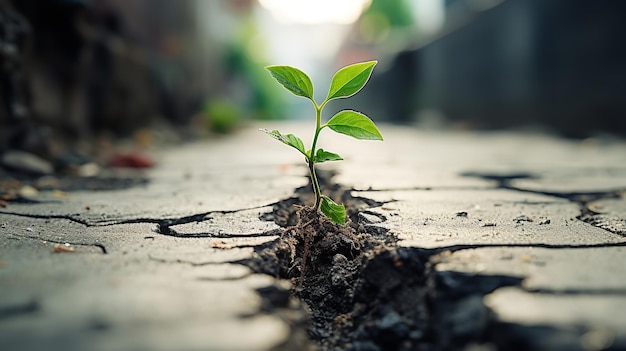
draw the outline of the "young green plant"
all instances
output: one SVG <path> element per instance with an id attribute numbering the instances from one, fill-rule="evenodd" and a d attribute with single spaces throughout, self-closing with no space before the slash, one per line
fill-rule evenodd
<path id="1" fill-rule="evenodd" d="M 267 66 L 266 68 L 275 80 L 294 95 L 309 99 L 312 103 L 315 110 L 315 130 L 311 148 L 306 150 L 303 141 L 298 137 L 292 134 L 283 134 L 277 130 L 260 129 L 275 139 L 294 148 L 304 155 L 309 171 L 314 193 L 316 197 L 314 208 L 319 210 L 336 224 L 345 224 L 346 214 L 345 206 L 338 204 L 328 197 L 322 194 L 315 170 L 315 164 L 330 161 L 337 161 L 343 159 L 340 155 L 317 147 L 318 139 L 321 131 L 327 127 L 336 132 L 362 140 L 383 140 L 382 135 L 372 120 L 362 113 L 351 110 L 342 110 L 330 118 L 326 123 L 322 124 L 322 111 L 328 102 L 334 99 L 347 98 L 357 93 L 365 86 L 371 75 L 377 61 L 367 61 L 346 66 L 337 71 L 333 77 L 327 96 L 320 104 L 316 103 L 313 95 L 314 91 L 312 82 L 308 75 L 296 68 L 288 66 Z"/>

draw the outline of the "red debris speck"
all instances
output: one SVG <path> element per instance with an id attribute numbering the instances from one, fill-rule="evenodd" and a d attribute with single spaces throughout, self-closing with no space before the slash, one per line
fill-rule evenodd
<path id="1" fill-rule="evenodd" d="M 123 153 L 117 154 L 113 156 L 110 162 L 111 166 L 115 167 L 124 168 L 150 168 L 154 166 L 154 163 L 150 157 L 150 156 L 142 152 L 134 151 L 135 152 Z"/>

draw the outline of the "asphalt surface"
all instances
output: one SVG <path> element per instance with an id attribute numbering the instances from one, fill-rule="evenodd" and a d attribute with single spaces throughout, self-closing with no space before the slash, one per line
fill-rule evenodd
<path id="1" fill-rule="evenodd" d="M 236 262 L 254 256 L 254 249 L 277 238 L 281 227 L 259 218 L 272 211 L 273 204 L 291 197 L 296 189 L 307 184 L 307 171 L 298 152 L 256 131 L 258 126 L 308 137 L 309 125 L 268 123 L 243 129 L 234 135 L 156 150 L 157 166 L 144 174 L 150 182 L 126 189 L 101 191 L 73 191 L 60 198 L 52 192 L 40 192 L 31 204 L 8 203 L 0 211 L 0 350 L 268 350 L 282 345 L 284 349 L 305 347 L 293 340 L 298 328 L 281 312 L 265 308 L 258 290 L 287 284 L 273 277 L 254 273 Z M 379 201 L 382 205 L 369 209 L 367 215 L 384 220 L 374 222 L 399 238 L 398 246 L 436 251 L 435 271 L 443 277 L 449 272 L 478 276 L 503 276 L 520 278 L 520 285 L 496 287 L 481 299 L 498 322 L 517 326 L 550 328 L 562 332 L 540 345 L 545 348 L 595 350 L 626 347 L 626 283 L 622 268 L 626 263 L 626 141 L 604 137 L 582 140 L 567 140 L 546 134 L 511 132 L 422 131 L 413 127 L 381 126 L 385 142 L 358 141 L 324 131 L 318 145 L 343 156 L 346 160 L 322 165 L 339 173 L 333 180 L 352 189 L 352 195 Z M 305 314 L 302 306 L 293 309 Z"/>

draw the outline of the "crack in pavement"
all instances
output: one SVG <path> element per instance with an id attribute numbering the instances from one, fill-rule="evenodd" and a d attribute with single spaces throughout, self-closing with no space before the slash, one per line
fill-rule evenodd
<path id="1" fill-rule="evenodd" d="M 426 249 L 427 248 L 416 248 L 417 250 L 421 250 L 427 252 L 432 252 L 439 253 L 447 251 L 453 252 L 470 249 L 491 248 L 533 248 L 556 249 L 580 249 L 601 248 L 622 247 L 626 247 L 626 241 L 622 242 L 614 243 L 586 244 L 556 244 L 534 243 L 524 243 L 502 244 L 498 243 L 474 244 L 459 244 Z"/>
<path id="2" fill-rule="evenodd" d="M 436 272 L 433 268 L 437 263 L 436 254 L 446 251 L 453 252 L 466 249 L 528 247 L 552 249 L 577 249 L 626 247 L 626 242 L 581 245 L 532 243 L 518 244 L 462 244 L 430 249 L 398 247 L 395 242 L 389 242 L 383 251 L 374 250 L 359 261 L 358 272 L 340 275 L 350 255 L 330 255 L 331 269 L 326 279 L 331 281 L 323 297 L 328 297 L 331 304 L 334 290 L 345 287 L 350 279 L 355 299 L 352 306 L 341 306 L 336 315 L 325 316 L 333 329 L 353 328 L 346 333 L 364 349 L 373 342 L 384 345 L 392 340 L 402 339 L 414 345 L 447 346 L 468 345 L 472 342 L 485 341 L 484 337 L 494 325 L 501 329 L 510 324 L 501 338 L 521 336 L 513 330 L 522 326 L 500 322 L 482 301 L 482 296 L 505 286 L 514 286 L 530 293 L 560 295 L 625 295 L 626 289 L 526 289 L 521 286 L 523 278 L 504 275 L 482 275 L 450 271 Z M 280 236 L 284 229 L 248 234 L 207 233 L 178 234 L 172 227 L 178 225 L 209 220 L 216 214 L 226 214 L 269 207 L 273 208 L 273 215 L 259 218 L 267 220 L 276 219 L 278 210 L 302 201 L 299 192 L 310 187 L 296 188 L 296 196 L 266 205 L 236 210 L 213 211 L 172 218 L 145 218 L 93 221 L 86 220 L 75 215 L 55 215 L 23 214 L 0 211 L 4 214 L 43 219 L 65 219 L 90 227 L 142 223 L 157 223 L 156 233 L 183 238 L 240 238 Z M 602 199 L 621 198 L 620 190 L 601 192 L 578 192 L 564 193 L 521 189 L 510 184 L 514 180 L 534 177 L 529 174 L 496 175 L 468 173 L 464 175 L 497 181 L 495 188 L 550 196 L 566 199 L 579 205 L 581 212 L 579 220 L 586 214 L 596 214 L 587 207 L 590 202 Z M 362 197 L 354 197 L 349 193 L 362 190 L 339 188 L 333 189 L 345 203 L 356 200 L 357 208 L 351 217 L 354 223 L 367 227 L 369 234 L 383 236 L 385 230 L 377 231 L 360 213 L 374 215 L 383 223 L 386 219 L 357 206 L 379 206 L 385 204 Z M 148 259 L 156 262 L 186 264 L 192 266 L 218 265 L 226 262 L 160 258 L 148 253 Z M 17 311 L 30 311 L 33 307 L 26 304 L 21 308 L 0 310 L 0 319 Z M 262 244 L 241 246 L 264 250 L 271 250 L 277 241 Z M 327 307 L 310 304 L 309 309 L 328 314 Z M 97 246 L 106 254 L 106 248 L 100 243 L 76 243 L 73 245 Z M 502 347 L 503 339 L 493 339 L 494 346 Z M 23 236 L 28 238 L 59 243 L 66 243 L 35 237 Z M 228 263 L 242 263 L 249 260 L 234 260 Z M 326 337 L 321 329 L 320 339 Z M 434 190 L 429 187 L 418 190 Z"/>
<path id="3" fill-rule="evenodd" d="M 53 239 L 49 239 L 41 237 L 25 235 L 21 234 L 14 234 L 14 233 L 10 236 L 17 237 L 26 239 L 39 240 L 45 242 L 47 242 L 64 245 L 64 244 L 68 244 L 76 246 L 98 247 L 101 250 L 103 254 L 109 254 L 106 248 L 103 244 L 99 243 L 88 243 L 82 242 L 66 241 L 62 241 Z"/>
<path id="4" fill-rule="evenodd" d="M 626 219 L 622 218 L 613 217 L 602 214 L 593 213 L 593 211 L 588 211 L 591 213 L 579 216 L 576 218 L 595 227 L 603 229 L 612 233 L 620 235 L 626 238 Z"/>
<path id="5" fill-rule="evenodd" d="M 188 264 L 195 267 L 196 266 L 202 266 L 216 264 L 214 265 L 223 264 L 223 262 L 208 262 L 210 261 L 204 262 L 194 262 L 186 260 L 180 259 L 167 259 L 155 257 L 149 254 L 148 255 L 148 259 L 156 262 L 165 263 L 172 264 L 170 263 L 184 264 Z"/>
<path id="6" fill-rule="evenodd" d="M 510 349 L 511 340 L 521 340 L 542 346 L 540 341 L 533 341 L 532 327 L 500 321 L 495 314 L 482 300 L 485 295 L 506 286 L 516 287 L 530 293 L 549 295 L 575 295 L 624 296 L 626 289 L 599 288 L 595 289 L 551 289 L 545 288 L 529 289 L 522 286 L 524 278 L 510 275 L 491 275 L 450 271 L 437 271 L 433 269 L 439 262 L 438 253 L 481 248 L 541 248 L 558 250 L 626 247 L 626 243 L 574 244 L 521 243 L 517 244 L 463 244 L 429 249 L 398 246 L 394 241 L 361 257 L 357 268 L 346 268 L 351 256 L 345 253 L 333 257 L 329 267 L 322 269 L 328 262 L 318 260 L 316 270 L 321 270 L 321 276 L 311 276 L 307 290 L 295 289 L 291 292 L 307 303 L 313 321 L 309 333 L 322 350 L 342 348 L 350 344 L 350 349 L 382 349 L 407 350 L 421 347 L 426 350 L 437 349 L 460 349 L 476 343 L 500 350 Z M 520 173 L 505 175 L 479 175 L 485 179 L 496 181 L 498 185 L 488 189 L 501 189 L 545 195 L 565 199 L 580 205 L 581 216 L 588 211 L 587 204 L 595 200 L 620 197 L 620 190 L 601 192 L 557 192 L 520 189 L 511 184 L 512 180 L 533 177 L 529 174 Z M 279 239 L 255 250 L 257 261 L 242 262 L 258 272 L 262 272 L 285 279 L 293 278 L 289 273 L 295 264 L 285 248 L 290 245 L 288 241 L 281 244 Z M 367 222 L 368 218 L 383 222 L 388 218 L 363 216 L 358 213 L 370 215 L 376 213 L 358 207 L 352 218 L 357 225 L 368 226 L 368 232 L 373 235 L 375 226 Z M 566 335 L 573 340 L 580 336 L 557 326 L 550 326 L 552 335 Z M 276 212 L 302 199 L 295 197 L 282 201 L 283 208 L 274 206 L 274 220 L 278 216 Z M 418 190 L 432 190 L 435 188 L 421 188 Z M 348 300 L 341 300 L 347 294 Z M 460 187 L 466 190 L 471 187 Z"/>
<path id="7" fill-rule="evenodd" d="M 158 229 L 155 229 L 155 232 L 168 236 L 180 238 L 214 238 L 221 239 L 244 238 L 267 237 L 275 236 L 279 236 L 281 232 L 280 228 L 268 231 L 252 233 L 240 234 L 216 233 L 200 233 L 180 234 L 172 229 L 167 233 L 158 232 Z"/>
<path id="8" fill-rule="evenodd" d="M 237 263 L 239 260 L 229 261 L 206 261 L 196 262 L 188 260 L 182 259 L 171 259 L 156 257 L 148 253 L 148 259 L 155 262 L 171 264 L 187 264 L 194 267 L 213 265 L 222 265 L 225 263 Z"/>
<path id="9" fill-rule="evenodd" d="M 626 288 L 618 289 L 579 289 L 581 288 L 573 289 L 574 288 L 566 289 L 558 289 L 536 288 L 526 288 L 522 287 L 523 291 L 536 294 L 549 295 L 555 295 L 559 296 L 563 295 L 576 296 L 583 295 L 622 296 L 626 295 Z"/>
<path id="10" fill-rule="evenodd" d="M 237 281 L 245 279 L 251 276 L 252 276 L 253 273 L 247 273 L 249 274 L 244 274 L 239 276 L 229 277 L 198 277 L 194 279 L 197 281 L 208 282 L 212 282 L 233 281 Z"/>
<path id="11" fill-rule="evenodd" d="M 7 211 L 0 211 L 0 214 L 10 215 L 27 218 L 40 219 L 60 219 L 67 220 L 89 227 L 109 226 L 127 224 L 153 223 L 157 225 L 157 233 L 167 235 L 176 235 L 175 231 L 172 231 L 171 226 L 203 221 L 213 219 L 210 215 L 219 214 L 230 214 L 273 206 L 279 202 L 269 204 L 233 210 L 215 210 L 186 216 L 169 218 L 163 218 L 147 217 L 128 219 L 117 219 L 95 220 L 91 221 L 80 218 L 81 214 L 66 214 L 62 215 L 48 214 L 42 214 L 22 213 Z"/>
<path id="12" fill-rule="evenodd" d="M 28 214 L 6 211 L 0 211 L 0 214 L 10 215 L 27 218 L 40 219 L 44 219 L 48 220 L 53 219 L 59 219 L 68 220 L 88 227 L 91 226 L 87 221 L 77 218 L 72 215 L 56 215 L 50 214 L 46 215 L 38 214 Z"/>
<path id="13" fill-rule="evenodd" d="M 35 313 L 41 309 L 40 304 L 35 300 L 31 300 L 24 303 L 8 306 L 0 307 L 0 320 L 14 317 L 18 315 Z"/>
<path id="14" fill-rule="evenodd" d="M 462 176 L 479 178 L 496 182 L 495 189 L 501 189 L 533 194 L 549 196 L 567 200 L 578 205 L 581 213 L 575 218 L 581 221 L 595 227 L 617 235 L 626 236 L 626 231 L 599 225 L 603 223 L 595 217 L 601 213 L 595 212 L 588 206 L 591 202 L 608 199 L 621 199 L 626 192 L 626 188 L 620 188 L 604 191 L 580 192 L 559 192 L 525 189 L 517 187 L 511 184 L 512 180 L 523 179 L 537 179 L 539 177 L 526 173 L 516 173 L 504 175 L 473 172 L 463 172 Z"/>

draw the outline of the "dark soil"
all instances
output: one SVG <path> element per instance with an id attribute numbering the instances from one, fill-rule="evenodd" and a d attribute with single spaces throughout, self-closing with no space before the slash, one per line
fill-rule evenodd
<path id="1" fill-rule="evenodd" d="M 411 254 L 409 250 L 397 249 L 395 244 L 397 239 L 382 228 L 371 225 L 357 214 L 369 208 L 382 205 L 371 200 L 352 196 L 349 189 L 333 186 L 326 193 L 346 205 L 349 219 L 345 226 L 336 225 L 311 207 L 303 207 L 297 203 L 309 203 L 313 200 L 308 187 L 298 189 L 294 197 L 277 203 L 272 213 L 264 215 L 262 219 L 275 221 L 286 228 L 279 239 L 267 247 L 258 250 L 256 259 L 244 263 L 256 271 L 292 281 L 292 293 L 307 305 L 310 315 L 309 336 L 321 350 L 413 350 L 424 344 L 428 310 L 425 302 L 428 289 L 428 279 L 425 273 L 427 258 Z"/>
<path id="2" fill-rule="evenodd" d="M 336 225 L 310 207 L 301 207 L 297 212 L 298 223 L 285 229 L 280 239 L 271 246 L 258 252 L 258 257 L 251 265 L 255 270 L 292 281 L 294 288 L 292 292 L 309 306 L 311 317 L 310 337 L 323 349 L 388 350 L 412 350 L 420 341 L 424 334 L 414 331 L 425 329 L 426 306 L 414 306 L 408 311 L 404 310 L 408 301 L 425 301 L 423 297 L 426 293 L 426 279 L 423 273 L 425 264 L 416 256 L 406 255 L 394 247 L 395 238 L 379 230 L 368 230 L 365 226 L 353 223 L 345 226 Z"/>

